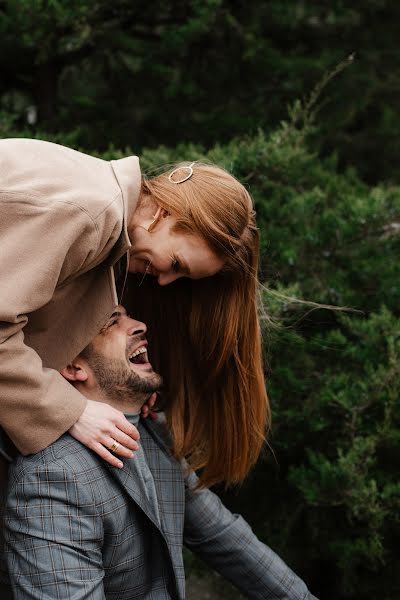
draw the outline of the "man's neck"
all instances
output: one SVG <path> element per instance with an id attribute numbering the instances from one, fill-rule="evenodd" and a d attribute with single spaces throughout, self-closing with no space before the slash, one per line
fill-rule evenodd
<path id="1" fill-rule="evenodd" d="M 139 392 L 133 397 L 126 397 L 117 393 L 111 397 L 111 395 L 106 393 L 99 388 L 93 389 L 87 389 L 84 384 L 78 385 L 74 386 L 88 399 L 105 403 L 126 414 L 131 414 L 140 413 L 143 405 L 147 402 L 149 394 L 143 394 Z"/>
<path id="2" fill-rule="evenodd" d="M 133 403 L 132 399 L 128 400 L 118 399 L 109 399 L 105 400 L 101 400 L 114 408 L 126 414 L 135 414 L 140 413 L 143 405 L 146 401 L 134 402 Z"/>

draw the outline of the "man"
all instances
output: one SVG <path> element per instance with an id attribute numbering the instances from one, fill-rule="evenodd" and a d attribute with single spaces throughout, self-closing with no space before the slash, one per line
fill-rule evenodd
<path id="1" fill-rule="evenodd" d="M 123 411 L 130 421 L 137 424 L 140 434 L 140 448 L 135 457 L 125 461 L 123 469 L 114 468 L 67 433 L 38 455 L 17 458 L 11 468 L 5 519 L 6 531 L 6 553 L 15 599 L 105 599 L 182 600 L 186 594 L 182 550 L 183 543 L 237 586 L 247 597 L 256 599 L 315 600 L 301 580 L 266 546 L 259 541 L 242 518 L 229 512 L 212 492 L 206 489 L 196 490 L 197 476 L 172 457 L 167 447 L 166 432 L 162 423 L 139 419 L 142 404 L 161 386 L 162 380 L 148 361 L 145 325 L 129 317 L 123 307 L 118 307 L 111 319 L 85 350 L 61 372 L 87 398 L 107 403 Z M 109 447 L 118 448 L 109 430 Z"/>

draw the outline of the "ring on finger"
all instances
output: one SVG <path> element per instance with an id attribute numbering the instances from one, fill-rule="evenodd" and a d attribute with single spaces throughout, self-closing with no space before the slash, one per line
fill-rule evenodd
<path id="1" fill-rule="evenodd" d="M 108 449 L 112 452 L 115 452 L 118 448 L 120 445 L 120 443 L 115 440 L 114 439 L 112 446 Z"/>

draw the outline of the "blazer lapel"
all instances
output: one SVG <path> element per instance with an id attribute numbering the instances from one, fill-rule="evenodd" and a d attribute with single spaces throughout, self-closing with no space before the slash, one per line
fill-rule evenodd
<path id="1" fill-rule="evenodd" d="M 142 420 L 139 425 L 139 429 L 141 437 L 140 442 L 143 446 L 149 466 L 153 476 L 159 503 L 159 510 L 162 533 L 167 544 L 169 551 L 177 588 L 177 598 L 185 598 L 185 576 L 183 560 L 183 531 L 184 525 L 185 491 L 183 475 L 181 465 L 170 454 L 163 438 L 157 434 L 158 425 L 148 419 Z"/>
<path id="2" fill-rule="evenodd" d="M 149 423 L 141 421 L 139 425 L 140 441 L 146 456 L 147 461 L 154 480 L 157 496 L 160 521 L 157 517 L 157 510 L 149 501 L 141 477 L 134 477 L 136 466 L 133 458 L 132 465 L 126 465 L 121 469 L 117 469 L 107 464 L 107 466 L 114 477 L 146 515 L 161 532 L 165 538 L 169 546 L 182 545 L 185 495 L 183 474 L 180 464 L 170 455 L 164 442 Z"/>
<path id="3" fill-rule="evenodd" d="M 154 506 L 150 505 L 140 477 L 135 477 L 135 473 L 126 465 L 120 470 L 107 465 L 114 478 L 118 480 L 121 486 L 160 532 L 168 548 L 176 583 L 178 598 L 183 598 L 185 585 L 183 557 L 182 553 L 185 497 L 184 481 L 181 466 L 170 454 L 163 439 L 155 432 L 156 426 L 149 422 L 141 420 L 139 424 L 140 440 L 150 469 L 154 480 L 158 502 L 159 521 Z"/>
<path id="4" fill-rule="evenodd" d="M 115 479 L 117 479 L 122 487 L 150 520 L 161 533 L 163 533 L 161 529 L 157 514 L 156 508 L 149 502 L 141 477 L 135 477 L 136 465 L 133 458 L 132 463 L 129 466 L 125 464 L 122 469 L 117 469 L 107 464 L 107 466 Z"/>
<path id="5" fill-rule="evenodd" d="M 185 494 L 184 481 L 181 466 L 171 455 L 164 440 L 157 434 L 157 426 L 148 420 L 141 420 L 139 427 L 143 447 L 149 467 L 152 473 L 159 502 L 159 507 L 161 527 L 166 537 L 172 545 L 178 543 L 181 547 L 183 531 Z"/>

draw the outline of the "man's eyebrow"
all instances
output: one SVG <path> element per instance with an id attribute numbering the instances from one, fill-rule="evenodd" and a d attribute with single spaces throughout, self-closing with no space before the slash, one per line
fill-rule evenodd
<path id="1" fill-rule="evenodd" d="M 102 327 L 101 332 L 105 331 L 110 325 L 110 321 L 113 319 L 123 317 L 121 316 L 126 316 L 126 313 L 122 313 L 121 311 L 114 311 L 108 319 L 104 326 Z"/>
<path id="2" fill-rule="evenodd" d="M 115 311 L 115 313 L 114 311 L 110 317 L 110 319 L 112 318 L 119 317 L 117 318 L 124 316 L 124 314 L 120 311 Z"/>

